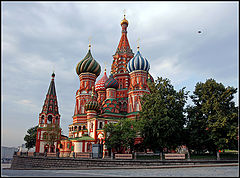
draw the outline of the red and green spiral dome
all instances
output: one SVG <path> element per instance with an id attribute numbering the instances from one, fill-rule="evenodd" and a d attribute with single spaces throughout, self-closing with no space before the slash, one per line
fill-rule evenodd
<path id="1" fill-rule="evenodd" d="M 117 89 L 119 85 L 118 81 L 113 78 L 113 74 L 112 73 L 109 77 L 109 79 L 105 82 L 105 86 L 106 90 L 108 88 L 113 88 Z"/>

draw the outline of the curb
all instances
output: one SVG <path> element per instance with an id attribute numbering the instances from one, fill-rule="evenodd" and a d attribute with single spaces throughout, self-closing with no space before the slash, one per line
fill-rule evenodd
<path id="1" fill-rule="evenodd" d="M 160 166 L 140 166 L 134 167 L 136 166 L 130 167 L 91 167 L 71 168 L 67 167 L 69 168 L 64 167 L 60 168 L 22 168 L 14 169 L 15 170 L 95 170 L 99 169 L 103 170 L 108 169 L 162 169 L 179 168 L 186 168 L 203 167 L 220 167 L 235 166 L 239 166 L 239 164 L 237 163 L 230 163 L 228 164 L 208 164 L 190 165 L 178 165 Z M 1 168 L 4 169 L 9 169 L 14 170 L 10 168 Z"/>

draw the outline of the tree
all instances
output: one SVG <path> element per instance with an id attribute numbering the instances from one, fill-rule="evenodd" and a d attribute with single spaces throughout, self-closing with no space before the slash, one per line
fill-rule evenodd
<path id="1" fill-rule="evenodd" d="M 43 139 L 48 145 L 53 146 L 55 142 L 56 142 L 60 141 L 61 137 L 61 129 L 58 124 L 56 124 L 50 123 L 52 124 L 47 124 L 47 125 L 44 129 L 45 133 L 44 134 Z"/>
<path id="2" fill-rule="evenodd" d="M 136 129 L 136 121 L 135 121 L 131 119 L 127 119 L 123 118 L 117 123 L 110 123 L 106 125 L 105 124 L 104 130 L 106 134 L 105 143 L 108 149 L 115 149 L 117 153 L 121 153 L 128 148 L 130 148 L 130 151 L 131 153 L 134 147 L 134 140 L 136 137 L 137 130 Z"/>
<path id="3" fill-rule="evenodd" d="M 34 126 L 36 127 L 33 127 L 27 130 L 27 133 L 29 134 L 25 135 L 24 140 L 25 141 L 26 141 L 25 145 L 28 150 L 29 150 L 29 149 L 34 147 L 36 143 L 36 139 L 37 131 L 38 126 Z"/>
<path id="4" fill-rule="evenodd" d="M 195 89 L 192 96 L 190 96 L 195 106 L 189 107 L 188 112 L 189 124 L 188 122 L 189 135 L 196 137 L 204 138 L 203 145 L 209 149 L 207 150 L 217 151 L 222 149 L 231 148 L 237 148 L 238 140 L 237 142 L 238 130 L 238 107 L 235 107 L 235 103 L 233 101 L 234 95 L 237 91 L 237 89 L 233 87 L 225 87 L 222 83 L 218 83 L 213 79 L 209 79 L 204 83 L 200 82 L 196 84 Z M 196 146 L 195 144 L 191 146 Z"/>
<path id="5" fill-rule="evenodd" d="M 151 93 L 149 94 L 144 94 L 141 100 L 142 108 L 140 112 L 140 128 L 141 134 L 143 138 L 143 143 L 145 147 L 151 149 L 155 152 L 158 150 L 162 151 L 165 147 L 170 149 L 174 149 L 178 145 L 183 143 L 182 141 L 184 130 L 183 132 L 185 121 L 184 110 L 184 106 L 186 102 L 188 92 L 184 92 L 185 88 L 183 88 L 177 92 L 174 88 L 170 83 L 170 80 L 157 77 L 159 78 L 153 83 L 148 83 Z"/>
<path id="6" fill-rule="evenodd" d="M 202 113 L 195 107 L 188 105 L 186 109 L 187 113 L 187 126 L 185 130 L 185 134 L 184 139 L 185 137 L 185 142 L 189 150 L 194 150 L 198 153 L 201 153 L 207 150 L 209 150 L 210 151 L 216 149 L 213 147 L 215 147 L 212 143 L 212 141 L 206 128 L 207 128 L 206 121 L 205 123 L 203 119 L 200 119 L 200 115 L 202 115 Z"/>

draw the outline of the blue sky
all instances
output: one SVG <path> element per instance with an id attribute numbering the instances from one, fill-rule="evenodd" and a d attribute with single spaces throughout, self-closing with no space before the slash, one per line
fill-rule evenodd
<path id="1" fill-rule="evenodd" d="M 68 125 L 72 123 L 72 119 L 75 103 L 75 93 L 80 84 L 75 68 L 78 62 L 85 57 L 88 49 L 89 37 L 91 37 L 92 55 L 102 67 L 102 71 L 97 80 L 103 75 L 104 67 L 104 62 L 107 62 L 107 70 L 108 76 L 113 57 L 121 36 L 121 29 L 120 22 L 123 18 L 123 10 L 126 9 L 126 17 L 129 22 L 128 31 L 128 39 L 133 52 L 137 52 L 137 39 L 140 38 L 140 53 L 150 61 L 150 73 L 154 78 L 161 77 L 170 79 L 173 86 L 178 90 L 184 87 L 192 93 L 197 82 L 204 82 L 211 77 L 226 86 L 232 86 L 238 89 L 239 55 L 239 10 L 237 1 L 187 2 L 166 2 L 144 2 L 140 1 L 126 2 L 103 2 L 45 2 L 10 2 L 4 1 L 2 5 L 2 23 L 1 33 L 2 37 L 1 84 L 1 114 L 2 146 L 18 146 L 24 143 L 23 139 L 28 129 L 38 124 L 38 116 L 41 111 L 51 79 L 51 73 L 55 71 L 55 83 L 61 119 L 61 125 L 64 135 L 68 135 Z M 238 92 L 235 96 L 236 105 L 238 105 Z M 198 33 L 199 29 L 203 33 Z"/>

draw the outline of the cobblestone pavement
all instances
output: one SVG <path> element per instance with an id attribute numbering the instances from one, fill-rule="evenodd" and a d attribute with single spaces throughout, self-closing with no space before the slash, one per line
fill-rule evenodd
<path id="1" fill-rule="evenodd" d="M 228 166 L 224 167 L 206 167 L 184 168 L 178 168 L 156 169 L 114 169 L 92 170 L 17 170 L 3 169 L 1 173 L 2 177 L 14 176 L 15 177 L 29 176 L 33 177 L 36 176 L 59 177 L 81 177 L 79 176 L 86 177 L 141 177 L 168 177 L 166 176 L 175 177 L 239 177 L 239 166 Z"/>

